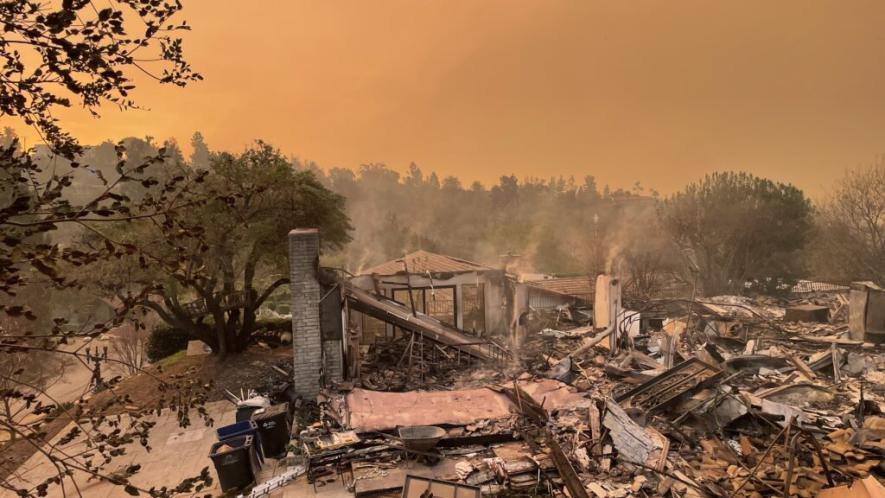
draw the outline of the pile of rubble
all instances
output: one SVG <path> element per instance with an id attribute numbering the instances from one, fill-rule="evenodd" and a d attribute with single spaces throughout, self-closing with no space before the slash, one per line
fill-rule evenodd
<path id="1" fill-rule="evenodd" d="M 340 474 L 357 496 L 399 490 L 405 475 L 414 474 L 475 488 L 485 495 L 505 493 L 577 498 L 672 496 L 683 497 L 840 496 L 841 487 L 855 483 L 869 493 L 885 493 L 875 477 L 885 472 L 885 417 L 882 412 L 885 390 L 882 347 L 849 338 L 847 300 L 839 294 L 815 296 L 800 303 L 725 297 L 695 302 L 645 303 L 639 313 L 657 313 L 659 326 L 615 327 L 603 332 L 580 321 L 563 320 L 530 334 L 523 343 L 518 361 L 508 369 L 452 369 L 444 375 L 423 372 L 431 381 L 425 384 L 392 365 L 368 368 L 361 387 L 321 395 L 322 420 L 303 430 L 300 441 L 311 478 L 322 480 L 323 474 Z M 418 447 L 397 429 L 428 426 L 442 430 L 429 446 Z"/>

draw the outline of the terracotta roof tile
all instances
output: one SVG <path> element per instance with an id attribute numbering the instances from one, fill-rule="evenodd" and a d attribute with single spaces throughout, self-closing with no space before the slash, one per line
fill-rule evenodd
<path id="1" fill-rule="evenodd" d="M 576 276 L 574 277 L 564 277 L 526 282 L 529 286 L 555 293 L 571 296 L 576 296 L 585 298 L 594 296 L 595 282 L 590 276 Z"/>
<path id="2" fill-rule="evenodd" d="M 409 272 L 413 274 L 436 273 L 462 273 L 476 271 L 489 271 L 494 269 L 477 263 L 452 257 L 433 253 L 421 249 L 405 256 Z M 393 275 L 405 273 L 402 257 L 394 260 L 388 261 L 359 272 L 364 275 Z"/>

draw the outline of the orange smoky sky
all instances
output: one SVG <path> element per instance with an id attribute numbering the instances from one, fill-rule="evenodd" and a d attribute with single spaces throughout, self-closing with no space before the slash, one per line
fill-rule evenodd
<path id="1" fill-rule="evenodd" d="M 241 150 L 256 138 L 271 142 L 284 152 L 330 167 L 382 162 L 402 172 L 412 160 L 425 170 L 491 184 L 504 174 L 541 177 L 594 175 L 600 184 L 628 187 L 635 182 L 668 193 L 713 170 L 738 169 L 796 184 L 816 196 L 826 191 L 844 169 L 870 163 L 885 150 L 885 1 L 667 1 L 413 0 L 303 1 L 185 0 L 183 16 L 194 28 L 185 38 L 189 59 L 206 80 L 183 89 L 150 84 L 142 78 L 134 97 L 146 110 L 121 112 L 106 106 L 97 120 L 78 109 L 62 113 L 66 127 L 86 144 L 131 136 L 174 137 L 188 152 L 191 133 L 201 131 L 212 149 Z"/>

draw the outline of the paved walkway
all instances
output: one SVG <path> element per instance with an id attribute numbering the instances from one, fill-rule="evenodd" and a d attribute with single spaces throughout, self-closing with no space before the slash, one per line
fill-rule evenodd
<path id="1" fill-rule="evenodd" d="M 186 429 L 180 428 L 174 413 L 168 412 L 159 417 L 151 417 L 157 423 L 151 432 L 149 443 L 152 449 L 149 453 L 137 442 L 127 446 L 125 455 L 115 458 L 105 472 L 109 473 L 132 464 L 141 464 L 141 470 L 130 480 L 133 484 L 144 489 L 166 486 L 173 487 L 186 478 L 198 475 L 207 466 L 215 482 L 211 488 L 201 491 L 200 497 L 208 493 L 214 496 L 221 494 L 214 468 L 208 456 L 211 445 L 216 441 L 215 428 L 235 422 L 235 406 L 226 400 L 206 404 L 206 409 L 215 421 L 215 427 L 205 427 L 201 419 L 193 415 L 194 425 Z M 121 487 L 93 479 L 81 472 L 75 472 L 73 477 L 82 496 L 93 498 L 129 497 Z M 39 452 L 18 469 L 18 480 L 32 486 L 55 474 L 55 470 Z M 78 497 L 74 483 L 69 476 L 64 481 L 66 494 L 59 486 L 52 486 L 49 497 Z M 63 451 L 68 455 L 83 452 L 87 448 L 82 438 L 63 447 Z M 69 432 L 73 423 L 56 437 L 56 441 Z M 0 497 L 14 496 L 11 492 L 0 490 Z"/>

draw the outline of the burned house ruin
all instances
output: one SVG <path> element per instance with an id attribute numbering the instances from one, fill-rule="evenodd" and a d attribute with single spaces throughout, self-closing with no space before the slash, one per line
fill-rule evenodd
<path id="1" fill-rule="evenodd" d="M 296 389 L 302 395 L 313 396 L 321 386 L 359 378 L 362 355 L 371 347 L 381 347 L 406 335 L 419 341 L 408 352 L 422 362 L 425 351 L 448 360 L 465 358 L 500 361 L 511 355 L 502 344 L 513 343 L 524 331 L 525 317 L 531 313 L 556 311 L 576 306 L 582 307 L 588 320 L 592 315 L 595 281 L 587 276 L 557 278 L 541 275 L 525 277 L 466 260 L 420 250 L 364 270 L 357 275 L 336 274 L 319 268 L 319 233 L 313 229 L 300 229 L 290 232 L 289 240 Z M 426 348 L 425 341 L 434 345 Z"/>
<path id="2" fill-rule="evenodd" d="M 495 269 L 470 261 L 419 250 L 397 259 L 385 262 L 365 270 L 350 281 L 354 287 L 381 295 L 410 306 L 413 302 L 416 310 L 445 324 L 478 336 L 493 335 L 503 335 L 508 331 L 511 302 L 506 275 L 504 269 Z M 410 288 L 413 298 L 408 297 Z M 387 333 L 392 333 L 388 325 Z"/>
<path id="3" fill-rule="evenodd" d="M 425 349 L 454 361 L 486 360 L 505 361 L 510 353 L 497 342 L 485 337 L 507 331 L 509 310 L 504 272 L 465 261 L 421 251 L 409 255 L 400 262 L 389 262 L 371 269 L 371 273 L 347 279 L 339 278 L 319 268 L 319 232 L 315 229 L 298 229 L 289 233 L 289 241 L 294 359 L 294 387 L 299 396 L 314 397 L 325 386 L 359 377 L 361 357 L 365 345 L 397 339 L 408 333 L 416 344 L 409 344 L 410 354 L 419 355 L 418 361 L 424 361 L 425 342 L 433 345 Z M 397 265 L 405 268 L 411 265 L 418 273 L 397 270 Z M 466 323 L 471 327 L 467 333 L 458 326 Z"/>

